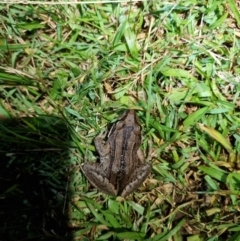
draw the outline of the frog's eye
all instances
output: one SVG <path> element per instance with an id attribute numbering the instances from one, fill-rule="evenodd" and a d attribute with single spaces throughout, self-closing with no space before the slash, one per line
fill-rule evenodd
<path id="1" fill-rule="evenodd" d="M 116 129 L 118 130 L 122 128 L 125 124 L 124 122 L 120 121 L 116 123 L 115 128 Z"/>
<path id="2" fill-rule="evenodd" d="M 141 130 L 141 127 L 139 126 L 135 126 L 133 131 L 134 131 L 135 134 L 140 134 Z"/>

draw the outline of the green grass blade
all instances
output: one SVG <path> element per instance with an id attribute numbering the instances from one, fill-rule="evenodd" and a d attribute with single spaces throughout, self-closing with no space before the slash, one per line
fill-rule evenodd
<path id="1" fill-rule="evenodd" d="M 237 5 L 235 0 L 227 0 L 230 8 L 231 9 L 236 20 L 238 24 L 239 27 L 240 25 L 240 18 L 239 7 Z"/>

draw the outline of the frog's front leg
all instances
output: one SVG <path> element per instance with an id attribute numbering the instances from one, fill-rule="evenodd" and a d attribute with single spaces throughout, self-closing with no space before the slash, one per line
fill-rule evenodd
<path id="1" fill-rule="evenodd" d="M 127 185 L 122 189 L 121 196 L 124 197 L 128 196 L 130 194 L 136 190 L 143 182 L 147 177 L 151 170 L 151 166 L 148 164 L 144 164 L 146 165 L 140 165 L 136 167 L 133 171 L 133 172 L 130 177 Z"/>
<path id="2" fill-rule="evenodd" d="M 100 156 L 104 156 L 107 155 L 110 151 L 110 145 L 104 140 L 106 136 L 106 132 L 104 131 L 102 131 L 99 135 L 95 137 L 94 142 L 96 148 Z"/>

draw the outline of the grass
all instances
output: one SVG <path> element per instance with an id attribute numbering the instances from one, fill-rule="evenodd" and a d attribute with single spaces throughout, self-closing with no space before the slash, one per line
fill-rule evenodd
<path id="1" fill-rule="evenodd" d="M 239 162 L 240 138 L 239 95 L 240 25 L 239 4 L 232 0 L 212 0 L 208 1 L 183 0 L 179 1 L 153 1 L 121 3 L 57 4 L 53 5 L 35 4 L 0 4 L 0 138 L 1 218 L 0 233 L 3 240 L 176 240 L 198 241 L 203 240 L 240 240 L 239 220 L 240 188 Z M 126 199 L 108 196 L 93 188 L 79 169 L 84 160 L 97 161 L 98 157 L 93 144 L 94 137 L 101 131 L 110 127 L 124 110 L 135 108 L 142 124 L 142 148 L 146 156 L 151 153 L 152 172 L 142 186 Z"/>

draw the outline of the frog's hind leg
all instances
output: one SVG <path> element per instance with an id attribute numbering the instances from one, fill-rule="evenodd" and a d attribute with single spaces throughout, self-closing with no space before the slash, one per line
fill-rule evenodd
<path id="1" fill-rule="evenodd" d="M 126 197 L 127 196 L 136 190 L 143 182 L 147 177 L 151 170 L 151 166 L 147 164 L 148 165 L 141 165 L 136 168 L 132 174 L 130 179 L 129 180 L 127 185 L 122 189 L 121 194 L 122 197 Z"/>
<path id="2" fill-rule="evenodd" d="M 106 194 L 115 196 L 118 194 L 118 190 L 110 183 L 108 179 L 103 172 L 103 170 L 102 166 L 98 163 L 90 163 L 86 162 L 81 168 L 83 172 L 91 184 L 96 188 Z"/>

